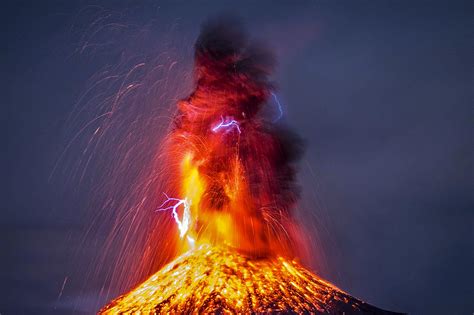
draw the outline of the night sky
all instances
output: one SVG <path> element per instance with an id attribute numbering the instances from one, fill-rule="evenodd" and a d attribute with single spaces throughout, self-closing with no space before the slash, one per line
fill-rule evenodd
<path id="1" fill-rule="evenodd" d="M 192 62 L 190 52 L 202 21 L 221 13 L 231 13 L 240 17 L 251 35 L 267 42 L 279 59 L 275 79 L 286 122 L 305 139 L 307 149 L 301 168 L 300 180 L 303 191 L 298 215 L 311 233 L 319 253 L 312 269 L 350 294 L 381 308 L 413 314 L 471 314 L 474 310 L 473 204 L 472 107 L 472 2 L 450 1 L 168 1 L 156 0 L 141 3 L 110 1 L 20 1 L 10 4 L 2 3 L 1 96 L 3 140 L 1 159 L 2 177 L 0 288 L 0 314 L 92 314 L 107 301 L 99 297 L 100 284 L 81 281 L 102 240 L 99 236 L 82 241 L 90 222 L 90 190 L 93 180 L 71 180 L 71 162 L 81 149 L 80 143 L 74 143 L 54 173 L 55 163 L 73 136 L 66 120 L 93 75 L 105 67 L 118 62 L 121 50 L 133 44 L 134 33 L 146 28 L 150 46 L 158 47 L 161 39 L 171 37 L 183 59 Z M 92 14 L 113 14 L 115 21 L 131 26 L 125 35 L 112 30 L 95 39 L 97 45 L 80 51 L 81 36 L 95 31 L 90 26 Z M 147 45 L 140 41 L 135 50 L 147 50 Z"/>

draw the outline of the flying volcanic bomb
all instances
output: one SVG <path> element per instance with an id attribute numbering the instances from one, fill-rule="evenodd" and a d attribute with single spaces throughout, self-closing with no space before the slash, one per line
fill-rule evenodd
<path id="1" fill-rule="evenodd" d="M 335 314 L 394 314 L 371 306 L 351 296 L 302 267 L 295 259 L 304 245 L 302 233 L 291 215 L 299 195 L 296 181 L 296 164 L 302 152 L 302 141 L 280 123 L 275 123 L 275 115 L 264 107 L 276 100 L 278 107 L 273 113 L 281 114 L 281 107 L 269 78 L 274 67 L 274 57 L 264 46 L 249 39 L 237 23 L 225 23 L 221 19 L 205 23 L 195 44 L 195 87 L 189 97 L 178 102 L 178 110 L 162 149 L 165 158 L 167 184 L 166 191 L 157 191 L 163 198 L 163 202 L 157 209 L 150 209 L 150 215 L 165 215 L 173 217 L 177 228 L 177 258 L 134 289 L 109 303 L 99 312 L 103 314 L 210 313 L 290 313 Z"/>

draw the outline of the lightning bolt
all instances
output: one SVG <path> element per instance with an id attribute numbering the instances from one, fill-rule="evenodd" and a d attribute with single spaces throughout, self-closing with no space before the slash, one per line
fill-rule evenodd
<path id="1" fill-rule="evenodd" d="M 273 97 L 277 105 L 279 112 L 279 116 L 277 118 L 272 121 L 275 122 L 281 119 L 283 115 L 283 111 L 282 106 L 276 94 L 272 92 L 271 93 L 271 94 Z"/>
<path id="2" fill-rule="evenodd" d="M 167 200 L 162 203 L 157 211 L 165 211 L 172 210 L 172 215 L 177 225 L 180 232 L 180 237 L 183 238 L 186 234 L 189 228 L 191 218 L 190 207 L 190 203 L 187 198 L 183 199 L 173 198 L 169 197 L 165 192 L 164 194 Z M 184 207 L 182 219 L 180 219 L 177 210 L 181 205 Z M 193 241 L 188 235 L 188 241 Z"/>
<path id="3" fill-rule="evenodd" d="M 222 115 L 221 117 L 221 122 L 215 126 L 211 129 L 213 132 L 217 132 L 220 129 L 227 129 L 229 130 L 233 128 L 236 128 L 240 135 L 241 131 L 241 130 L 238 122 L 231 117 L 230 118 L 226 117 L 225 120 Z"/>

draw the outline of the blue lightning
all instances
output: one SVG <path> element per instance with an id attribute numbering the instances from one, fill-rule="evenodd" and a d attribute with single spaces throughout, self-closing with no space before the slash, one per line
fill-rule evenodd
<path id="1" fill-rule="evenodd" d="M 215 126 L 211 129 L 213 132 L 217 132 L 219 129 L 224 128 L 224 129 L 227 128 L 230 130 L 231 128 L 235 127 L 239 133 L 240 135 L 241 131 L 239 124 L 236 120 L 235 120 L 231 118 L 233 117 L 224 119 L 222 115 L 221 118 L 221 122 Z"/>
<path id="2" fill-rule="evenodd" d="M 283 111 L 282 106 L 276 94 L 272 92 L 271 93 L 278 107 L 279 112 L 279 116 L 275 119 L 272 121 L 275 122 L 281 119 L 283 115 Z"/>

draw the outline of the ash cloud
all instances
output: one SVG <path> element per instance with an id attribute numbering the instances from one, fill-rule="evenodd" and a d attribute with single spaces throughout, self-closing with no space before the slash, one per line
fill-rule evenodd
<path id="1" fill-rule="evenodd" d="M 191 146 L 195 152 L 194 156 L 200 172 L 207 181 L 207 187 L 201 205 L 201 209 L 212 209 L 209 211 L 233 211 L 232 198 L 226 188 L 228 181 L 236 166 L 230 162 L 236 157 L 240 163 L 242 180 L 247 186 L 246 203 L 250 209 L 245 215 L 249 217 L 252 225 L 257 221 L 260 227 L 242 228 L 241 234 L 257 234 L 256 247 L 268 248 L 272 238 L 287 245 L 281 245 L 288 248 L 293 239 L 291 235 L 291 211 L 299 196 L 299 189 L 296 183 L 296 165 L 303 152 L 303 143 L 300 137 L 281 124 L 274 124 L 264 109 L 268 102 L 275 87 L 271 80 L 271 76 L 276 64 L 276 60 L 270 49 L 263 44 L 250 38 L 239 21 L 234 18 L 221 17 L 204 22 L 195 46 L 195 89 L 189 97 L 178 104 L 179 112 L 175 121 L 172 144 L 181 148 L 173 152 L 182 152 Z M 238 134 L 233 130 L 228 130 L 220 135 L 217 143 L 210 127 L 221 119 L 232 119 L 239 127 Z M 233 219 L 240 222 L 245 221 L 240 212 Z"/>

